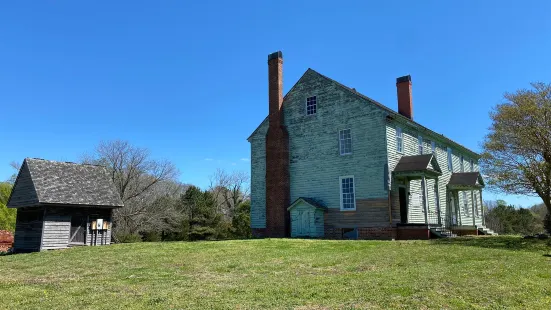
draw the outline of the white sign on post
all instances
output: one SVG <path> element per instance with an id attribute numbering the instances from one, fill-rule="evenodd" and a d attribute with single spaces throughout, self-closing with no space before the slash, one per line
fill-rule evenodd
<path id="1" fill-rule="evenodd" d="M 97 230 L 102 230 L 103 228 L 103 219 L 97 219 Z"/>

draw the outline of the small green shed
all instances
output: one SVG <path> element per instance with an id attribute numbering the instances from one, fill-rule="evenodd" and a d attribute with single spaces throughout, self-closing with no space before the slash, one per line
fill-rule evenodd
<path id="1" fill-rule="evenodd" d="M 324 213 L 327 209 L 314 199 L 301 197 L 292 203 L 290 207 L 287 209 L 290 213 L 291 225 L 291 237 L 299 237 L 322 238 L 324 235 Z"/>

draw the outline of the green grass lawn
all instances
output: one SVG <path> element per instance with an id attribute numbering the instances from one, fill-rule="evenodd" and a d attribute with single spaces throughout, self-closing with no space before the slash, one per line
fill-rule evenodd
<path id="1" fill-rule="evenodd" d="M 448 308 L 498 308 L 551 309 L 551 260 L 546 242 L 512 237 L 480 237 L 429 241 L 343 241 L 276 239 L 186 243 L 182 242 L 123 244 L 100 247 L 83 247 L 38 253 L 0 256 L 0 307 L 28 309 L 126 308 L 131 309 L 145 308 L 258 309 L 272 308 L 276 309 L 391 308 L 437 309 Z"/>

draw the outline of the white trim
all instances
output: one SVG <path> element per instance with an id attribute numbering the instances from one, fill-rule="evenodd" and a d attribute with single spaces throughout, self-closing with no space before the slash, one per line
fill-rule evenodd
<path id="1" fill-rule="evenodd" d="M 317 115 L 317 111 L 318 101 L 317 95 L 311 95 L 313 96 L 308 96 L 304 99 L 305 105 L 305 115 L 308 116 L 313 116 Z M 315 99 L 315 112 L 316 113 L 308 114 L 308 99 L 314 97 Z"/>
<path id="2" fill-rule="evenodd" d="M 341 156 L 350 155 L 352 154 L 352 139 L 351 128 L 347 128 L 339 130 L 339 135 L 339 153 Z M 345 131 L 348 130 L 350 131 L 350 152 L 342 153 L 341 142 L 341 132 Z"/>
<path id="3" fill-rule="evenodd" d="M 355 211 L 356 209 L 355 189 L 356 185 L 354 175 L 348 175 L 344 176 L 340 176 L 339 179 L 339 188 L 340 198 L 339 196 L 340 204 L 340 210 L 343 211 Z M 342 184 L 342 180 L 345 179 L 350 179 L 351 177 L 353 184 L 352 188 L 353 190 L 353 203 L 354 207 L 352 208 L 343 208 L 343 199 Z"/>

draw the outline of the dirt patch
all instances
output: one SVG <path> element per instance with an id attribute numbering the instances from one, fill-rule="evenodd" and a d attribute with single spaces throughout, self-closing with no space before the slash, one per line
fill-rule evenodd
<path id="1" fill-rule="evenodd" d="M 13 234 L 11 232 L 3 230 L 0 230 L 0 252 L 6 252 L 13 246 L 14 238 Z"/>

